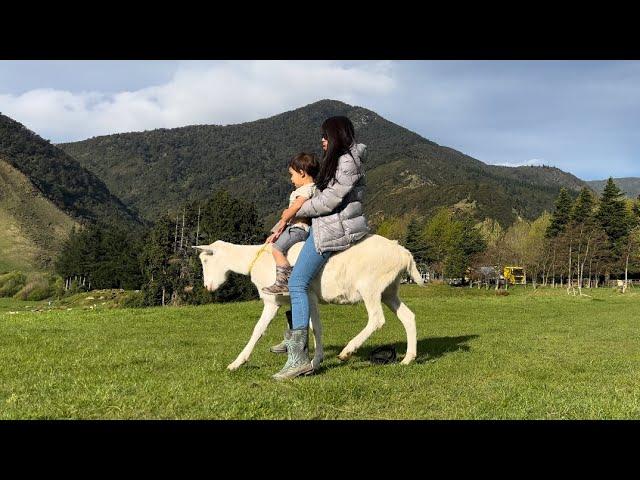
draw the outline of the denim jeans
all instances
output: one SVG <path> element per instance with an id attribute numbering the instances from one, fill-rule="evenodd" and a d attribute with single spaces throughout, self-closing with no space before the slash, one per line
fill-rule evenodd
<path id="1" fill-rule="evenodd" d="M 294 266 L 288 283 L 292 310 L 292 329 L 308 328 L 310 315 L 309 310 L 308 287 L 318 271 L 321 269 L 333 252 L 325 252 L 322 254 L 317 253 L 314 243 L 312 227 L 310 228 L 309 234 L 297 259 Z"/>

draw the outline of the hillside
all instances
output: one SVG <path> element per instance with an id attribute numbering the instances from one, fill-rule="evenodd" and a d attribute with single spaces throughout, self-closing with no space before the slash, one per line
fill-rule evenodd
<path id="1" fill-rule="evenodd" d="M 0 113 L 0 158 L 5 162 L 23 174 L 39 192 L 65 214 L 77 220 L 98 221 L 107 223 L 118 222 L 134 227 L 140 224 L 138 216 L 113 195 L 102 181 L 63 151 L 42 138 L 19 123 Z"/>
<path id="2" fill-rule="evenodd" d="M 420 215 L 428 215 L 435 207 L 463 202 L 471 206 L 479 220 L 489 216 L 507 225 L 518 216 L 532 218 L 551 208 L 562 185 L 575 192 L 585 184 L 581 180 L 560 170 L 543 167 L 525 167 L 515 168 L 491 166 L 448 147 L 441 146 L 383 118 L 370 110 L 331 100 L 325 100 L 265 119 L 236 125 L 201 125 L 95 137 L 84 141 L 57 145 L 102 180 L 114 194 L 149 220 L 189 199 L 200 199 L 210 195 L 214 189 L 222 187 L 257 204 L 260 214 L 268 218 L 285 207 L 291 189 L 286 168 L 287 160 L 298 151 L 310 151 L 320 155 L 320 124 L 331 115 L 347 115 L 354 123 L 358 140 L 368 145 L 369 157 L 365 165 L 368 185 L 365 210 L 373 222 L 382 217 L 412 211 Z"/>
<path id="3" fill-rule="evenodd" d="M 77 222 L 63 212 L 39 191 L 24 174 L 0 158 L 0 273 L 13 270 L 31 271 L 47 269 L 51 264 L 66 237 L 74 225 L 78 226 Z"/>
<path id="4" fill-rule="evenodd" d="M 640 195 L 640 178 L 636 177 L 626 177 L 624 178 L 615 178 L 613 179 L 617 186 L 625 193 L 627 197 L 634 199 L 638 198 Z M 602 192 L 607 181 L 605 178 L 605 180 L 587 181 L 586 183 L 599 193 L 603 193 Z"/>

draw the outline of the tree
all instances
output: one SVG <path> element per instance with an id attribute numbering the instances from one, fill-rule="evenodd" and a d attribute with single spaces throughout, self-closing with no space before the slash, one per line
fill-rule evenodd
<path id="1" fill-rule="evenodd" d="M 145 283 L 143 290 L 146 305 L 162 305 L 199 304 L 214 301 L 230 301 L 257 298 L 255 288 L 248 278 L 231 272 L 225 284 L 215 292 L 208 292 L 203 284 L 201 264 L 197 252 L 190 246 L 198 244 L 210 244 L 218 240 L 241 244 L 253 244 L 261 242 L 267 237 L 253 204 L 231 196 L 225 190 L 217 190 L 205 203 L 193 201 L 175 209 L 177 213 L 170 212 L 160 217 L 147 236 L 142 260 L 144 265 Z"/>
<path id="2" fill-rule="evenodd" d="M 547 238 L 552 238 L 556 237 L 563 232 L 570 219 L 572 208 L 572 203 L 571 198 L 568 192 L 565 188 L 561 188 L 558 196 L 555 202 L 555 209 L 552 214 L 550 223 L 546 233 Z"/>
<path id="3" fill-rule="evenodd" d="M 412 254 L 416 263 L 421 263 L 425 261 L 426 249 L 427 248 L 422 234 L 423 228 L 414 217 L 411 219 L 408 225 L 404 245 Z"/>
<path id="4" fill-rule="evenodd" d="M 168 299 L 173 290 L 173 284 L 172 280 L 173 274 L 169 261 L 174 251 L 175 242 L 173 233 L 175 225 L 170 215 L 166 214 L 159 217 L 154 225 L 146 235 L 141 257 L 141 263 L 146 282 L 142 287 L 142 291 L 145 305 L 166 305 Z"/>
<path id="5" fill-rule="evenodd" d="M 461 212 L 455 213 L 443 207 L 425 224 L 421 237 L 424 241 L 424 258 L 426 262 L 430 263 L 435 270 L 439 270 L 444 277 L 455 278 L 464 277 L 468 268 L 473 262 L 473 257 L 485 250 L 487 246 L 479 227 L 475 226 L 472 217 Z"/>
<path id="6" fill-rule="evenodd" d="M 396 240 L 403 242 L 406 238 L 408 223 L 414 217 L 407 214 L 403 215 L 404 216 L 396 217 L 384 218 L 378 221 L 377 225 L 375 225 L 375 233 L 389 239 Z"/>
<path id="7" fill-rule="evenodd" d="M 628 275 L 629 267 L 638 266 L 638 260 L 640 260 L 640 224 L 636 223 L 636 224 L 629 233 L 626 238 L 624 244 L 623 256 L 624 264 L 624 284 L 622 292 L 624 293 L 628 286 Z"/>
<path id="8" fill-rule="evenodd" d="M 638 195 L 638 196 L 634 202 L 632 208 L 633 213 L 636 218 L 640 218 L 640 195 Z"/>
<path id="9" fill-rule="evenodd" d="M 593 216 L 594 202 L 593 196 L 587 187 L 583 187 L 574 203 L 569 217 L 569 221 L 578 224 L 584 223 L 590 221 Z"/>
<path id="10" fill-rule="evenodd" d="M 568 224 L 563 233 L 567 245 L 568 243 L 567 284 L 567 292 L 575 294 L 575 289 L 573 280 L 573 276 L 577 277 L 578 292 L 582 295 L 583 274 L 586 261 L 590 253 L 592 238 L 593 240 L 595 223 L 593 210 L 594 206 L 593 198 L 588 188 L 584 187 L 573 204 Z"/>
<path id="11" fill-rule="evenodd" d="M 439 208 L 436 212 L 426 223 L 422 234 L 425 244 L 424 259 L 431 267 L 435 272 L 444 275 L 443 267 L 448 247 L 449 239 L 451 235 L 450 229 L 451 225 L 450 212 L 445 208 Z"/>
<path id="12" fill-rule="evenodd" d="M 550 222 L 550 216 L 546 211 L 538 218 L 529 224 L 529 227 L 523 239 L 523 245 L 521 257 L 522 259 L 522 264 L 525 268 L 528 276 L 530 278 L 534 288 L 536 289 L 539 272 L 545 272 L 545 263 L 547 259 L 545 244 L 545 234 Z"/>
<path id="13" fill-rule="evenodd" d="M 488 248 L 491 248 L 502 242 L 504 234 L 504 230 L 498 221 L 494 219 L 487 218 L 478 225 L 478 229 L 486 243 Z"/>
<path id="14" fill-rule="evenodd" d="M 623 248 L 623 253 L 622 258 L 624 262 L 624 283 L 623 292 L 626 291 L 628 284 L 628 272 L 630 266 L 637 266 L 637 261 L 640 256 L 640 210 L 639 206 L 640 202 L 636 201 L 628 205 L 627 216 L 627 223 L 629 231 L 624 239 Z"/>
<path id="15" fill-rule="evenodd" d="M 102 223 L 84 223 L 80 231 L 73 229 L 56 260 L 54 266 L 56 273 L 66 279 L 67 288 L 73 279 L 78 279 L 75 284 L 86 290 L 90 288 L 97 289 L 113 288 L 138 289 L 142 283 L 143 277 L 140 267 L 139 258 L 142 248 L 136 232 L 119 223 L 106 224 Z"/>
<path id="16" fill-rule="evenodd" d="M 614 246 L 618 240 L 625 236 L 629 231 L 629 218 L 626 209 L 624 195 L 610 177 L 607 182 L 599 202 L 599 207 L 596 216 L 612 243 Z"/>
<path id="17" fill-rule="evenodd" d="M 202 208 L 202 216 L 200 224 L 200 231 L 205 241 L 212 243 L 216 240 L 222 240 L 233 243 L 244 244 L 258 243 L 264 241 L 264 228 L 253 203 L 232 196 L 225 190 L 217 190 Z"/>

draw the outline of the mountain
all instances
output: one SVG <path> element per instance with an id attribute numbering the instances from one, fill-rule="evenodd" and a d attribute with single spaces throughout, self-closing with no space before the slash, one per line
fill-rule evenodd
<path id="1" fill-rule="evenodd" d="M 50 267 L 65 238 L 74 226 L 78 227 L 78 222 L 63 212 L 40 192 L 25 175 L 5 161 L 0 158 L 0 273 L 13 270 L 34 271 L 46 269 Z"/>
<path id="2" fill-rule="evenodd" d="M 7 116 L 0 114 L 0 159 L 24 175 L 42 195 L 63 212 L 76 220 L 94 222 L 100 221 L 106 223 L 117 222 L 134 227 L 141 224 L 140 218 L 118 198 L 112 194 L 104 183 L 95 175 L 83 167 L 75 160 L 62 150 Z"/>
<path id="3" fill-rule="evenodd" d="M 291 190 L 286 165 L 289 158 L 302 150 L 320 155 L 320 125 L 328 116 L 346 115 L 353 121 L 358 141 L 368 145 L 368 157 L 366 162 L 367 188 L 365 211 L 373 222 L 385 217 L 410 212 L 426 216 L 438 206 L 467 205 L 479 220 L 491 216 L 507 226 L 519 216 L 532 218 L 553 207 L 553 202 L 562 186 L 575 192 L 585 185 L 579 178 L 558 169 L 547 167 L 505 167 L 491 166 L 446 146 L 441 146 L 383 118 L 373 111 L 332 100 L 324 100 L 265 119 L 234 125 L 200 125 L 102 136 L 58 146 L 90 171 L 103 180 L 111 191 L 149 220 L 190 199 L 202 199 L 221 187 L 256 203 L 260 213 L 271 221 L 277 212 L 285 208 Z"/>
<path id="4" fill-rule="evenodd" d="M 635 199 L 640 195 L 640 178 L 636 177 L 626 177 L 624 178 L 614 178 L 613 180 L 618 187 L 630 198 Z M 607 180 L 595 180 L 586 182 L 589 186 L 599 193 L 602 193 Z"/>
<path id="5" fill-rule="evenodd" d="M 131 229 L 141 228 L 143 223 L 139 217 L 110 192 L 104 183 L 67 154 L 11 118 L 0 114 L 0 272 L 13 270 L 38 271 L 50 269 L 64 242 L 73 228 L 81 228 L 81 224 L 88 222 L 119 223 Z"/>

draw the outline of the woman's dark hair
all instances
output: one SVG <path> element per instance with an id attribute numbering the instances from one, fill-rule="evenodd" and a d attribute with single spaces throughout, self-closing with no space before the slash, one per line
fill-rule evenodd
<path id="1" fill-rule="evenodd" d="M 304 172 L 315 180 L 318 174 L 319 168 L 319 163 L 315 155 L 311 153 L 302 152 L 294 156 L 289 162 L 288 167 L 289 167 L 298 172 Z"/>
<path id="2" fill-rule="evenodd" d="M 325 120 L 321 126 L 323 138 L 328 139 L 328 148 L 324 154 L 318 177 L 315 182 L 318 189 L 323 190 L 335 177 L 339 159 L 340 156 L 347 153 L 351 154 L 350 148 L 355 142 L 355 133 L 353 124 L 346 116 L 334 116 Z"/>

